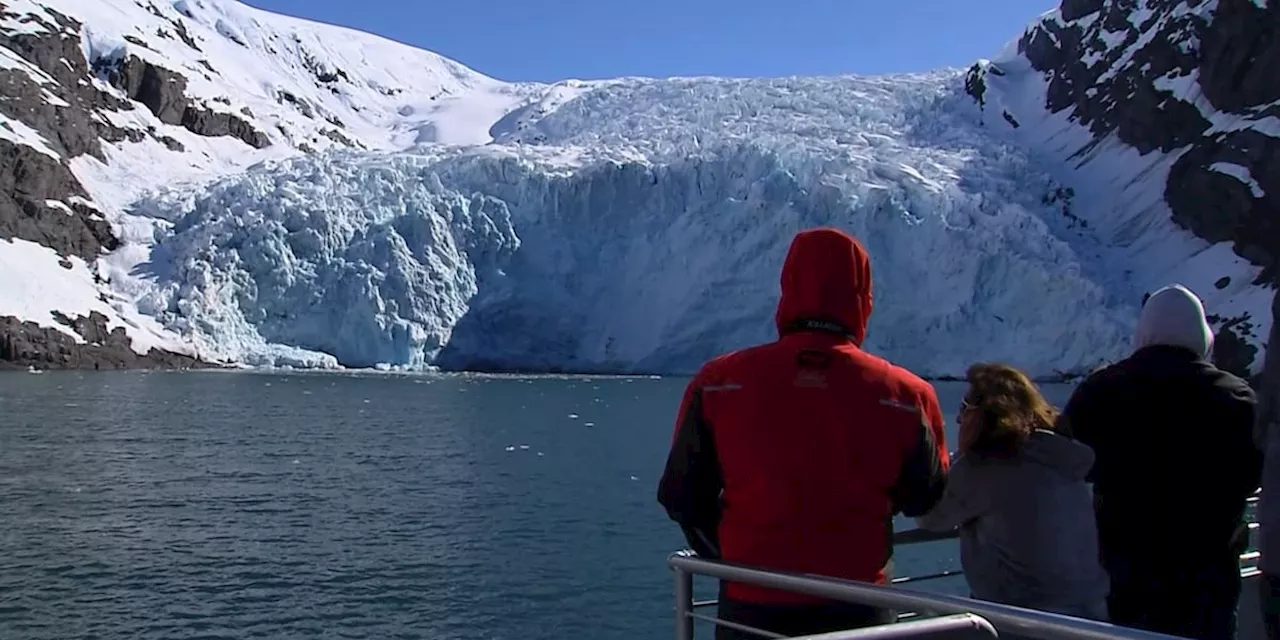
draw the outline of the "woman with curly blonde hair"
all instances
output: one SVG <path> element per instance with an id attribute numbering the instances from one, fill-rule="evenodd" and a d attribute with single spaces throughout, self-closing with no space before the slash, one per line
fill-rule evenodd
<path id="1" fill-rule="evenodd" d="M 1100 564 L 1091 492 L 1085 478 L 1094 461 L 1092 449 L 1054 430 L 1057 413 L 1027 376 L 1011 366 L 982 362 L 967 370 L 968 390 L 957 418 L 960 427 L 959 448 L 943 498 L 933 510 L 917 520 L 921 527 L 935 532 L 959 528 L 962 566 L 974 598 L 1093 619 L 1105 619 L 1108 578 Z"/>

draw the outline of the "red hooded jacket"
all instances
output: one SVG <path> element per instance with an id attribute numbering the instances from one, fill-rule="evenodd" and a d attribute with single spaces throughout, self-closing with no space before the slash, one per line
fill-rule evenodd
<path id="1" fill-rule="evenodd" d="M 949 464 L 940 407 L 933 387 L 908 371 L 861 350 L 872 305 L 870 265 L 866 252 L 854 238 L 834 228 L 801 231 L 793 240 L 782 271 L 777 341 L 724 355 L 705 364 L 686 389 L 658 498 L 700 555 L 748 565 L 879 583 L 886 582 L 894 513 L 923 516 L 941 497 Z M 728 600 L 769 604 L 814 603 L 813 598 L 731 582 L 723 593 Z"/>

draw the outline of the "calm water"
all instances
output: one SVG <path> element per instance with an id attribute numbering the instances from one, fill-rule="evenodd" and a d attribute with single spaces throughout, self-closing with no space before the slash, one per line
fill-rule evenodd
<path id="1" fill-rule="evenodd" d="M 534 640 L 569 637 L 640 640 L 670 638 L 671 580 L 663 559 L 683 541 L 653 499 L 684 380 L 203 373 L 0 374 L 0 639 L 149 638 L 469 638 Z M 899 552 L 900 576 L 953 566 L 954 550 L 946 543 Z M 957 407 L 963 385 L 940 384 L 944 409 Z M 1046 389 L 1059 404 L 1070 389 L 1060 386 Z"/>

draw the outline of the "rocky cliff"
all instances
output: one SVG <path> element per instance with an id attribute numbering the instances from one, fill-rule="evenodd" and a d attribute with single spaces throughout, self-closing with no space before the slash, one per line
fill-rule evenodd
<path id="1" fill-rule="evenodd" d="M 436 108 L 454 94 L 501 84 L 432 54 L 367 35 L 264 13 L 228 0 L 4 0 L 0 2 L 0 185 L 0 253 L 31 255 L 42 264 L 0 259 L 9 269 L 0 278 L 0 359 L 57 366 L 187 366 L 195 352 L 188 339 L 164 328 L 143 330 L 128 279 L 148 277 L 146 246 L 163 221 L 144 223 L 127 216 L 131 201 L 151 189 L 210 180 L 266 159 L 333 148 L 396 148 L 421 136 L 415 126 L 436 124 L 403 97 L 411 87 Z M 43 289 L 87 291 L 85 298 L 58 307 Z M 52 261 L 32 247 L 53 249 Z M 516 101 L 520 87 L 503 85 Z M 70 258 L 81 260 L 87 269 L 72 268 Z"/>
<path id="2" fill-rule="evenodd" d="M 1092 170 L 1095 189 L 1106 194 L 1124 224 L 1106 239 L 1115 244 L 1139 244 L 1135 239 L 1162 217 L 1204 241 L 1196 250 L 1203 251 L 1215 243 L 1228 243 L 1236 255 L 1258 268 L 1251 284 L 1273 288 L 1280 280 L 1280 80 L 1280 3 L 1264 0 L 1063 0 L 1059 8 L 1034 23 L 999 60 L 979 62 L 969 72 L 966 89 L 986 108 L 996 110 L 1002 123 L 1025 141 L 1055 151 L 1067 174 L 1087 183 Z M 1257 368 L 1257 348 L 1271 319 L 1219 311 L 1209 304 L 1218 336 L 1216 355 L 1221 365 L 1240 374 Z M 1223 274 L 1206 274 L 1213 287 L 1195 287 L 1202 297 L 1242 284 Z M 1024 73 L 1027 62 L 1041 84 L 1031 91 L 1028 81 L 1015 88 L 1007 76 Z M 1145 202 L 1139 191 L 1149 185 L 1159 201 Z"/>
<path id="3" fill-rule="evenodd" d="M 117 125 L 116 115 L 144 107 L 163 123 L 179 124 L 198 136 L 233 136 L 257 148 L 268 146 L 271 139 L 237 116 L 214 112 L 185 96 L 186 78 L 132 56 L 86 59 L 82 23 L 48 7 L 20 14 L 0 3 L 0 50 L 7 60 L 0 72 L 0 114 L 5 132 L 0 136 L 0 240 L 26 240 L 52 249 L 60 256 L 78 256 L 93 266 L 103 253 L 119 248 L 120 242 L 101 210 L 90 200 L 87 190 L 71 169 L 70 161 L 87 155 L 106 164 L 103 142 L 139 142 L 150 137 L 173 150 L 183 150 L 183 144 L 151 127 Z M 156 348 L 136 355 L 124 328 L 107 329 L 108 318 L 98 311 L 75 317 L 62 317 L 59 321 L 84 339 L 77 342 L 62 331 L 43 328 L 12 316 L 0 316 L 0 360 L 57 367 L 90 367 L 189 366 L 195 362 L 190 356 Z M 186 34 L 181 21 L 173 21 L 171 32 L 157 31 L 160 38 L 180 38 Z"/>

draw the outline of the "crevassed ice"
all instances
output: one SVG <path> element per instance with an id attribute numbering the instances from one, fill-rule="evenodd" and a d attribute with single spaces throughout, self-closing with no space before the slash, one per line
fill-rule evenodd
<path id="1" fill-rule="evenodd" d="M 347 366 L 372 366 L 383 363 L 417 367 L 428 365 L 477 291 L 477 276 L 470 257 L 483 258 L 485 249 L 493 249 L 495 262 L 519 246 L 502 202 L 480 196 L 472 198 L 422 184 L 421 157 L 361 161 L 339 155 L 315 163 L 298 158 L 270 168 L 260 167 L 240 179 L 222 182 L 192 198 L 164 198 L 143 203 L 153 213 L 173 217 L 173 226 L 153 251 L 152 270 L 161 285 L 140 300 L 140 308 L 162 317 L 174 329 L 195 336 L 205 350 L 249 363 L 315 366 L 325 359 L 307 351 L 329 354 Z M 280 351 L 267 345 L 297 347 L 278 363 Z"/>
<path id="2" fill-rule="evenodd" d="M 1047 196 L 1057 187 L 1022 155 L 983 131 L 974 105 L 958 93 L 958 73 L 877 78 L 624 80 L 596 84 L 555 108 L 511 116 L 495 144 L 468 149 L 424 147 L 413 152 L 321 155 L 264 165 L 186 196 L 160 196 L 141 204 L 141 211 L 174 222 L 158 239 L 151 266 L 156 284 L 142 308 L 221 354 L 258 363 L 325 361 L 325 353 L 344 365 L 689 372 L 710 355 L 770 338 L 780 264 L 794 232 L 817 225 L 837 225 L 859 236 L 872 254 L 876 301 L 867 347 L 927 375 L 957 375 L 976 359 L 1002 359 L 1039 374 L 1086 369 L 1126 348 L 1132 308 L 1108 298 L 1096 275 L 1081 267 L 1061 202 Z"/>

